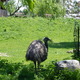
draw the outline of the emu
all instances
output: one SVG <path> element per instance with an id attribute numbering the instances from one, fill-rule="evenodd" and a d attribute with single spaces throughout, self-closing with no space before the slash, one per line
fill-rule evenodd
<path id="1" fill-rule="evenodd" d="M 35 71 L 36 71 L 36 66 L 37 66 L 36 64 L 38 64 L 38 69 L 39 69 L 40 65 L 41 62 L 45 61 L 47 59 L 47 55 L 48 55 L 48 41 L 51 41 L 48 37 L 46 37 L 43 39 L 43 42 L 39 40 L 35 40 L 29 45 L 27 52 L 26 52 L 26 60 L 30 60 L 34 62 L 34 65 L 35 65 Z M 44 42 L 44 43 L 43 43 Z"/>

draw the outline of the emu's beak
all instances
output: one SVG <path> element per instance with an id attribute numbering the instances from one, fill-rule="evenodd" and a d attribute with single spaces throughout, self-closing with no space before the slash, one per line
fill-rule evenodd
<path id="1" fill-rule="evenodd" d="M 54 42 L 50 39 L 49 40 L 50 42 Z"/>

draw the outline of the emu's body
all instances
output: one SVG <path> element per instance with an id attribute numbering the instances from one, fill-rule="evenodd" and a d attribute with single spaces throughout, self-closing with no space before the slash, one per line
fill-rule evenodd
<path id="1" fill-rule="evenodd" d="M 35 66 L 35 71 L 36 69 L 36 61 L 38 64 L 38 69 L 40 64 L 40 63 L 46 60 L 47 59 L 48 47 L 48 43 L 47 42 L 51 39 L 47 38 L 44 38 L 44 44 L 42 41 L 38 40 L 33 41 L 30 45 L 27 51 L 26 56 L 26 60 L 30 60 L 34 62 Z"/>

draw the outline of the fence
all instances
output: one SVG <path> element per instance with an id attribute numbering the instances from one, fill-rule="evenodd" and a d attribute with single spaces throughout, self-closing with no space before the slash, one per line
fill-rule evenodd
<path id="1" fill-rule="evenodd" d="M 0 9 L 0 17 L 5 16 L 7 16 L 7 11 L 5 10 Z"/>
<path id="2" fill-rule="evenodd" d="M 74 30 L 74 57 L 80 57 L 80 22 L 75 21 Z"/>

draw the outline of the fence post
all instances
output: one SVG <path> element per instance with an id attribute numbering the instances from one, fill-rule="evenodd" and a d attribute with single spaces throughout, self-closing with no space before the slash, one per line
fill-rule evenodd
<path id="1" fill-rule="evenodd" d="M 79 51 L 79 25 L 78 28 L 78 56 L 80 56 Z"/>
<path id="2" fill-rule="evenodd" d="M 80 58 L 80 32 L 79 34 L 80 28 L 80 23 L 76 21 L 75 20 L 74 31 L 74 57 L 76 58 Z"/>

